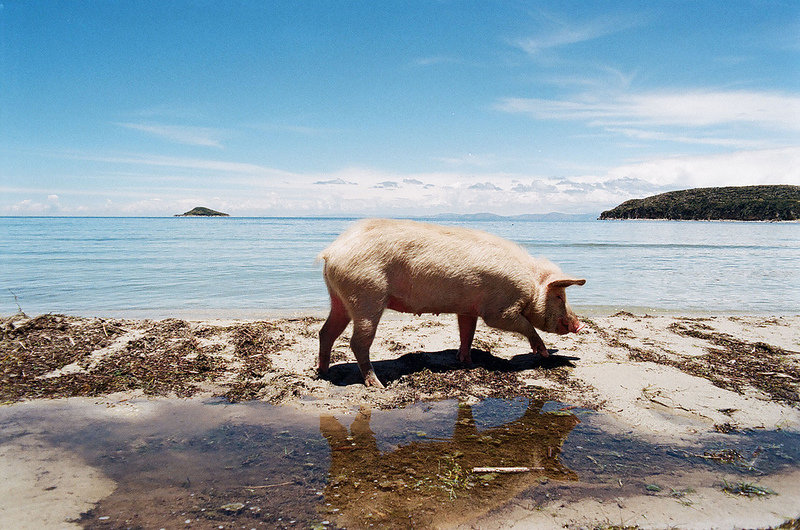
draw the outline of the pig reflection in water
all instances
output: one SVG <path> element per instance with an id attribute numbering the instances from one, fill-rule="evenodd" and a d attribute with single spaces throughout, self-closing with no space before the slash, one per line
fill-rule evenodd
<path id="1" fill-rule="evenodd" d="M 532 402 L 520 419 L 483 431 L 477 431 L 470 406 L 459 405 L 452 440 L 415 441 L 387 453 L 379 452 L 375 435 L 370 428 L 370 410 L 362 409 L 351 424 L 350 432 L 332 416 L 320 417 L 320 431 L 331 447 L 331 465 L 324 498 L 329 505 L 323 516 L 337 519 L 337 524 L 349 527 L 363 527 L 373 523 L 376 527 L 426 527 L 467 522 L 508 501 L 524 490 L 537 485 L 543 477 L 562 480 L 577 480 L 577 475 L 562 464 L 558 458 L 562 444 L 579 420 L 573 414 L 541 413 L 542 401 Z M 532 471 L 512 474 L 472 473 L 474 467 L 531 467 Z"/>
<path id="2" fill-rule="evenodd" d="M 319 373 L 324 377 L 328 372 L 331 349 L 336 339 L 353 320 L 353 331 L 350 343 L 366 385 L 382 387 L 370 362 L 369 353 L 381 315 L 386 308 L 409 313 L 457 313 L 460 336 L 459 361 L 471 365 L 470 350 L 479 316 L 489 326 L 522 334 L 528 339 L 534 352 L 547 358 L 548 350 L 535 329 L 561 334 L 580 331 L 583 327 L 566 302 L 565 289 L 572 285 L 584 285 L 586 280 L 568 277 L 554 264 L 544 259 L 533 258 L 519 246 L 507 240 L 481 231 L 401 220 L 370 219 L 358 222 L 319 254 L 325 262 L 324 277 L 331 299 L 330 313 L 320 332 Z"/>

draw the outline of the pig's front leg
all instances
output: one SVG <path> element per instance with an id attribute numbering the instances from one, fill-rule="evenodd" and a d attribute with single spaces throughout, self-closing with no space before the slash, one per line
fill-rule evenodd
<path id="1" fill-rule="evenodd" d="M 543 341 L 534 328 L 531 336 L 529 336 L 529 341 L 533 352 L 538 354 L 545 358 L 550 356 L 546 346 Z"/>
<path id="2" fill-rule="evenodd" d="M 549 354 L 543 341 L 532 324 L 521 313 L 511 314 L 506 313 L 493 317 L 484 317 L 484 320 L 487 325 L 500 329 L 519 333 L 528 338 L 532 351 L 546 358 Z"/>

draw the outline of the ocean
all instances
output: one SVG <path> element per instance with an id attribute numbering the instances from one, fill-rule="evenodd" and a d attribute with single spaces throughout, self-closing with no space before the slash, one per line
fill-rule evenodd
<path id="1" fill-rule="evenodd" d="M 324 315 L 329 302 L 316 255 L 355 220 L 334 218 L 153 218 L 0 217 L 0 315 L 10 315 L 21 309 L 28 314 L 59 313 L 86 316 L 142 318 L 257 318 L 298 315 Z M 533 255 L 545 257 L 560 265 L 564 271 L 587 279 L 586 286 L 567 289 L 569 301 L 577 312 L 614 312 L 620 310 L 643 312 L 782 315 L 800 313 L 800 223 L 773 223 L 641 221 L 450 221 L 436 222 L 482 229 L 518 242 Z"/>

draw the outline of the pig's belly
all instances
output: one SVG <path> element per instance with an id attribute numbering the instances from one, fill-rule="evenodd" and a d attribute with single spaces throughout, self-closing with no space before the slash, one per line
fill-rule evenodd
<path id="1" fill-rule="evenodd" d="M 418 275 L 404 271 L 400 272 L 396 271 L 388 277 L 388 294 L 387 308 L 401 312 L 419 314 L 427 313 L 442 314 L 473 314 L 478 315 L 485 290 L 477 278 L 465 277 L 464 273 Z M 433 270 L 433 266 L 419 268 Z"/>
<path id="2" fill-rule="evenodd" d="M 387 308 L 398 312 L 418 314 L 430 313 L 439 314 L 445 313 L 470 314 L 477 316 L 480 314 L 476 303 L 470 303 L 466 300 L 461 303 L 451 303 L 443 304 L 430 301 L 426 303 L 412 305 L 400 298 L 395 296 L 390 296 L 388 300 Z"/>

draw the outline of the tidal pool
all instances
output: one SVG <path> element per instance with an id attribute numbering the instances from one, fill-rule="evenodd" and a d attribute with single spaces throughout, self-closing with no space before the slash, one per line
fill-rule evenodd
<path id="1" fill-rule="evenodd" d="M 0 495 L 0 527 L 35 527 L 65 520 L 84 528 L 302 528 L 429 527 L 467 525 L 502 517 L 502 510 L 513 503 L 539 509 L 557 502 L 565 505 L 589 498 L 601 503 L 627 496 L 663 497 L 678 506 L 691 506 L 701 477 L 711 477 L 732 496 L 778 496 L 785 492 L 768 489 L 736 492 L 744 486 L 757 487 L 761 477 L 800 470 L 800 435 L 791 432 L 759 430 L 708 435 L 692 446 L 649 443 L 631 433 L 609 430 L 609 417 L 557 402 L 487 399 L 471 406 L 451 401 L 424 403 L 394 410 L 356 409 L 346 414 L 313 413 L 256 402 L 235 403 L 204 399 L 140 399 L 117 402 L 79 398 L 30 402 L 0 407 L 0 462 L 7 473 L 4 489 L 21 493 L 15 498 Z M 86 490 L 75 477 L 107 484 L 105 490 Z M 800 511 L 789 504 L 784 518 L 796 518 Z M 756 512 L 763 507 L 757 499 L 744 498 Z M 506 472 L 507 468 L 528 468 L 521 472 Z M 20 497 L 30 505 L 13 505 Z"/>

